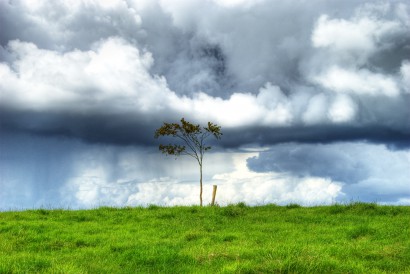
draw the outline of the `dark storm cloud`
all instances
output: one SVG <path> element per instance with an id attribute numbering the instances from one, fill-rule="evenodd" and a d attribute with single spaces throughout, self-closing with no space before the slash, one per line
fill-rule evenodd
<path id="1" fill-rule="evenodd" d="M 280 143 L 294 142 L 303 143 L 319 143 L 323 144 L 335 142 L 342 140 L 345 141 L 366 141 L 376 143 L 383 143 L 388 145 L 392 149 L 406 149 L 410 147 L 410 133 L 399 129 L 385 128 L 376 125 L 364 127 L 336 126 L 327 126 L 289 128 L 277 128 L 273 129 L 259 128 L 244 128 L 232 130 L 225 130 L 224 137 L 220 142 L 228 147 L 236 147 L 245 144 L 254 144 L 264 146 Z"/>
<path id="2" fill-rule="evenodd" d="M 248 159 L 248 166 L 253 170 L 260 172 L 272 171 L 279 172 L 290 172 L 303 177 L 311 176 L 324 177 L 329 177 L 337 181 L 349 183 L 356 183 L 369 175 L 369 171 L 360 158 L 356 157 L 352 151 L 341 150 L 337 145 L 321 145 L 317 146 L 307 145 L 299 145 L 299 146 L 284 144 L 266 152 L 261 152 L 259 156 Z"/>
<path id="3" fill-rule="evenodd" d="M 134 117 L 126 115 L 105 115 L 101 114 L 95 115 L 89 114 L 82 116 L 77 114 L 61 113 L 46 113 L 48 114 L 33 112 L 10 112 L 1 110 L 0 132 L 17 132 L 31 134 L 37 134 L 42 136 L 59 137 L 72 137 L 80 139 L 90 143 L 103 143 L 119 145 L 130 145 L 134 144 L 143 145 L 154 145 L 153 135 L 156 128 L 161 122 L 156 122 L 151 119 L 147 121 L 147 117 Z"/>
<path id="4" fill-rule="evenodd" d="M 0 132 L 19 132 L 46 136 L 78 138 L 90 143 L 104 143 L 118 145 L 144 145 L 151 146 L 159 143 L 153 137 L 154 130 L 164 122 L 178 121 L 179 117 L 165 119 L 152 117 L 118 114 L 98 114 L 94 115 L 90 114 L 82 115 L 66 113 L 59 113 L 17 112 L 1 110 Z M 224 137 L 217 145 L 228 148 L 233 148 L 248 144 L 263 146 L 289 142 L 310 143 L 330 143 L 342 140 L 347 141 L 367 141 L 375 143 L 384 143 L 391 149 L 406 149 L 410 147 L 410 132 L 376 125 L 364 127 L 357 127 L 328 125 L 328 127 L 323 126 L 291 128 L 286 127 L 276 128 L 247 127 L 232 129 L 223 129 Z"/>

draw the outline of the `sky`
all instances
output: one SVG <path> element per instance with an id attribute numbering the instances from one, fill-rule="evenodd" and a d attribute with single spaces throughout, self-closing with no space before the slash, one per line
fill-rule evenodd
<path id="1" fill-rule="evenodd" d="M 58 1 L 36 0 L 0 0 L 0 210 L 15 210 L 33 208 L 91 208 L 101 206 L 193 205 L 199 203 L 199 169 L 194 159 L 168 157 L 160 153 L 154 131 L 165 122 L 176 122 L 183 118 L 202 125 L 209 121 L 222 126 L 223 138 L 217 142 L 209 139 L 213 147 L 204 157 L 204 204 L 211 202 L 212 185 L 218 184 L 217 202 L 221 205 L 242 202 L 252 205 L 296 203 L 309 206 L 358 201 L 397 205 L 410 203 L 410 5 L 408 1 L 264 0 L 76 0 Z"/>

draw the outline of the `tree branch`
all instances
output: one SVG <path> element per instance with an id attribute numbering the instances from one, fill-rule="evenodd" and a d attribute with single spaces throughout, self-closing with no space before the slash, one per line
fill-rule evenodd
<path id="1" fill-rule="evenodd" d="M 178 134 L 174 135 L 179 138 L 185 142 L 187 146 L 188 146 L 195 156 L 191 156 L 197 159 L 199 158 L 196 150 L 189 141 L 190 140 L 185 137 L 187 136 L 182 136 Z"/>

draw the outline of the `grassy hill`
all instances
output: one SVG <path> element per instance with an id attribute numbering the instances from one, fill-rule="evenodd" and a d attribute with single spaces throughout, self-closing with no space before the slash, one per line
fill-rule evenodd
<path id="1" fill-rule="evenodd" d="M 354 203 L 349 205 L 337 205 L 306 208 L 293 205 L 283 207 L 272 205 L 251 207 L 241 204 L 224 207 L 186 207 L 110 208 L 105 207 L 92 210 L 34 210 L 19 212 L 0 212 L 0 273 L 193 273 L 410 273 L 410 207 L 380 206 L 373 204 Z"/>

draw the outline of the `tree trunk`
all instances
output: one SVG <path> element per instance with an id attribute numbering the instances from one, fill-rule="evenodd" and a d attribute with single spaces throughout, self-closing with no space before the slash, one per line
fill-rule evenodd
<path id="1" fill-rule="evenodd" d="M 200 204 L 201 208 L 203 204 L 202 197 L 203 188 L 202 181 L 202 162 L 200 165 Z"/>

